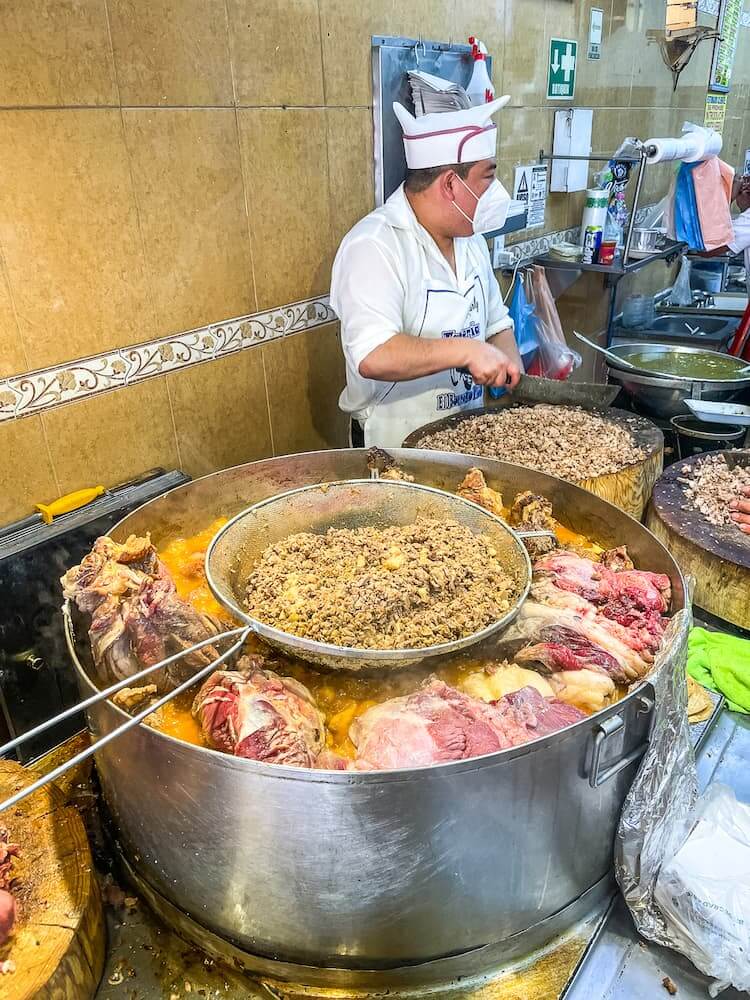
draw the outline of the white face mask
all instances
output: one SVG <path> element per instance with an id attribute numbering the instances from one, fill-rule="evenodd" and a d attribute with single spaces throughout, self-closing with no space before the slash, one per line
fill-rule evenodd
<path id="1" fill-rule="evenodd" d="M 454 201 L 454 206 L 471 225 L 475 234 L 482 234 L 495 231 L 502 228 L 506 220 L 511 197 L 496 177 L 481 196 L 477 196 L 457 174 L 456 177 L 477 202 L 473 218 L 469 217 Z"/>

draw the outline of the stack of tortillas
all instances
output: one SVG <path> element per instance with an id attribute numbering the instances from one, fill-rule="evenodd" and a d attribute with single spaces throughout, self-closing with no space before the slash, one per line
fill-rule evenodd
<path id="1" fill-rule="evenodd" d="M 705 721 L 711 716 L 714 706 L 713 702 L 708 691 L 688 675 L 687 679 L 688 701 L 688 719 L 690 723 L 695 723 Z"/>

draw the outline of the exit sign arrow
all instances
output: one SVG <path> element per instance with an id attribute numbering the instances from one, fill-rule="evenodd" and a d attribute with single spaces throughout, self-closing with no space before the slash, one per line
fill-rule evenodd
<path id="1" fill-rule="evenodd" d="M 569 100 L 573 98 L 575 90 L 575 85 L 578 44 L 576 40 L 552 38 L 550 42 L 550 47 L 548 67 L 548 76 L 547 99 L 552 100 Z"/>

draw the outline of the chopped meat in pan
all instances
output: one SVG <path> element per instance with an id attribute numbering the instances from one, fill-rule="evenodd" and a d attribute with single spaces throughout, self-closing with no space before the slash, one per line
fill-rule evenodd
<path id="1" fill-rule="evenodd" d="M 248 580 L 246 608 L 252 616 L 285 632 L 342 647 L 378 649 L 422 648 L 466 637 L 503 617 L 516 597 L 517 583 L 507 574 L 488 538 L 455 521 L 424 518 L 411 525 L 383 528 L 331 529 L 324 534 L 297 533 L 267 548 Z"/>

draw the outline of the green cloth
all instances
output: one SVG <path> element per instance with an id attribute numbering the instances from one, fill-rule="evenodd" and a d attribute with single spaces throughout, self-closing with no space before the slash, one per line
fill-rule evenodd
<path id="1" fill-rule="evenodd" d="M 724 695 L 730 710 L 750 714 L 750 641 L 717 632 L 710 632 L 702 628 L 696 627 L 691 630 L 689 638 L 687 671 L 694 680 L 709 689 Z"/>

